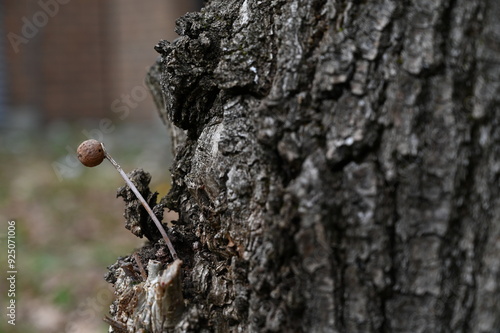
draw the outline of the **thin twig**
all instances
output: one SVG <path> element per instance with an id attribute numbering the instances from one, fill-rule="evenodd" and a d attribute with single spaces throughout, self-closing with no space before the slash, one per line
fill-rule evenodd
<path id="1" fill-rule="evenodd" d="M 103 321 L 107 323 L 113 327 L 113 329 L 118 330 L 118 332 L 127 332 L 127 328 L 126 325 L 115 320 L 106 315 L 103 319 Z"/>
<path id="2" fill-rule="evenodd" d="M 168 236 L 162 225 L 146 201 L 140 193 L 136 187 L 131 181 L 119 165 L 107 152 L 103 144 L 101 143 L 102 148 L 106 158 L 110 161 L 120 174 L 127 184 L 131 189 L 148 213 L 157 227 L 166 243 L 171 255 L 175 261 L 178 258 L 177 254 Z"/>

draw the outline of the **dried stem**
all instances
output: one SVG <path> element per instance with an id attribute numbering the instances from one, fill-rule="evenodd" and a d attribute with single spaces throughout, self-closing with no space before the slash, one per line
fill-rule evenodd
<path id="1" fill-rule="evenodd" d="M 146 210 L 157 227 L 166 243 L 171 255 L 175 261 L 178 258 L 177 254 L 168 236 L 162 225 L 146 201 L 140 193 L 136 187 L 131 181 L 119 165 L 107 152 L 103 144 L 101 143 L 102 148 L 105 156 L 117 170 L 136 196 Z"/>

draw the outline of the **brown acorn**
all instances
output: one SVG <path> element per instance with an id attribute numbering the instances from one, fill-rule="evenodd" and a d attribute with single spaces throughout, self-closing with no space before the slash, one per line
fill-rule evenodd
<path id="1" fill-rule="evenodd" d="M 77 149 L 78 158 L 82 164 L 88 167 L 93 167 L 99 165 L 103 161 L 105 157 L 105 153 L 100 142 L 93 139 L 83 141 Z"/>

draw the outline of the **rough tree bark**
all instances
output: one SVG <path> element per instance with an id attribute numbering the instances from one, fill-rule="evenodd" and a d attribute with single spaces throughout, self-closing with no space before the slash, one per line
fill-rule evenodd
<path id="1" fill-rule="evenodd" d="M 499 195 L 500 149 L 500 4 L 499 0 L 343 1 L 307 0 L 210 0 L 201 12 L 189 13 L 177 21 L 177 31 L 181 37 L 172 42 L 161 41 L 155 48 L 162 56 L 147 76 L 163 119 L 174 130 L 175 161 L 172 167 L 173 188 L 163 203 L 180 214 L 170 231 L 183 263 L 183 292 L 186 306 L 172 331 L 221 332 L 500 332 L 500 212 Z"/>

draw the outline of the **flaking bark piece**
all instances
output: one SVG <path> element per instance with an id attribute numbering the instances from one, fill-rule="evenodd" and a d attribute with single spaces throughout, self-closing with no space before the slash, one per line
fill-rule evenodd
<path id="1" fill-rule="evenodd" d="M 126 220 L 125 224 L 125 228 L 129 230 L 135 235 L 140 238 L 144 236 L 153 243 L 162 237 L 157 228 L 140 202 L 130 188 L 126 185 L 121 187 L 117 191 L 117 197 L 122 197 L 125 203 L 125 207 L 124 216 Z M 157 200 L 158 192 L 152 193 L 149 188 L 149 184 L 151 180 L 151 175 L 142 169 L 135 169 L 127 174 L 127 175 L 141 193 L 152 209 L 159 220 L 161 221 L 163 217 L 163 204 L 157 204 Z"/>
<path id="2" fill-rule="evenodd" d="M 115 269 L 115 290 L 116 298 L 111 307 L 112 321 L 122 326 L 126 326 L 127 332 L 144 332 L 161 333 L 173 328 L 180 320 L 183 314 L 185 306 L 182 291 L 182 261 L 177 259 L 164 269 L 159 261 L 154 260 L 150 260 L 147 266 L 148 276 L 145 282 L 137 283 L 135 279 L 122 268 Z"/>

